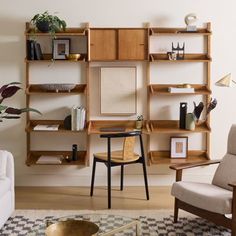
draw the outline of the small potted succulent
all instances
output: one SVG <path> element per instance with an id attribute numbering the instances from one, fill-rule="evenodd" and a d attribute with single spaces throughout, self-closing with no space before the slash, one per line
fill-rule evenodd
<path id="1" fill-rule="evenodd" d="M 22 109 L 15 108 L 8 106 L 2 104 L 4 100 L 13 96 L 17 91 L 21 89 L 21 88 L 17 85 L 21 83 L 17 82 L 13 82 L 8 84 L 7 84 L 0 87 L 0 122 L 2 122 L 4 118 L 5 119 L 16 119 L 20 118 L 20 115 L 25 112 L 35 112 L 39 114 L 41 114 L 38 110 L 31 108 L 20 108 Z"/>
<path id="2" fill-rule="evenodd" d="M 45 11 L 45 12 L 41 14 L 37 14 L 32 18 L 30 22 L 33 24 L 33 27 L 41 32 L 46 33 L 50 32 L 51 34 L 55 34 L 56 32 L 65 31 L 66 27 L 66 22 L 58 17 L 54 15 L 49 14 L 48 11 Z"/>
<path id="3" fill-rule="evenodd" d="M 139 115 L 137 116 L 136 125 L 136 129 L 142 129 L 143 123 L 143 115 Z"/>

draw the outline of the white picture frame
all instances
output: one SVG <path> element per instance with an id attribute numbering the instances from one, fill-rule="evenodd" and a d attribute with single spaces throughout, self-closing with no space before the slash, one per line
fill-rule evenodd
<path id="1" fill-rule="evenodd" d="M 180 137 L 170 137 L 170 158 L 187 158 L 188 154 L 188 137 L 186 136 L 182 136 Z"/>
<path id="2" fill-rule="evenodd" d="M 101 67 L 100 70 L 100 113 L 103 115 L 122 115 L 126 116 L 136 114 L 137 110 L 137 92 L 136 71 L 136 67 Z"/>
<path id="3" fill-rule="evenodd" d="M 65 39 L 60 38 L 62 39 L 53 39 L 53 59 L 59 60 L 63 60 L 68 59 L 65 57 L 69 56 L 70 52 L 70 41 L 69 37 L 68 39 L 63 38 Z"/>

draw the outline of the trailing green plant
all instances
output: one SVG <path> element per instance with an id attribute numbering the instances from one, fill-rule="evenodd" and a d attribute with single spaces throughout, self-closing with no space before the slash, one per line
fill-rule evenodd
<path id="1" fill-rule="evenodd" d="M 59 16 L 49 14 L 48 11 L 45 11 L 45 12 L 41 14 L 37 14 L 32 18 L 30 22 L 32 23 L 34 27 L 41 31 L 40 29 L 40 25 L 43 24 L 47 24 L 48 26 L 48 30 L 43 32 L 50 32 L 51 34 L 55 34 L 56 32 L 65 31 L 66 27 L 66 22 L 58 17 Z"/>
<path id="2" fill-rule="evenodd" d="M 17 85 L 21 83 L 17 82 L 13 82 L 8 84 L 1 86 L 0 89 L 0 122 L 2 122 L 4 118 L 5 119 L 19 119 L 21 114 L 27 112 L 35 112 L 39 114 L 41 114 L 38 110 L 31 108 L 22 108 L 20 109 L 8 106 L 2 104 L 4 100 L 13 96 L 17 91 L 21 89 L 21 88 Z"/>
<path id="3" fill-rule="evenodd" d="M 138 115 L 137 118 L 138 121 L 142 121 L 143 119 L 143 115 Z"/>

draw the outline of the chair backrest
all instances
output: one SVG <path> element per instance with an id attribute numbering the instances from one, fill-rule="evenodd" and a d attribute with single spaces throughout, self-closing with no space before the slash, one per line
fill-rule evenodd
<path id="1" fill-rule="evenodd" d="M 132 158 L 134 155 L 135 138 L 135 137 L 136 136 L 130 136 L 132 137 L 127 137 L 124 139 L 123 148 L 123 158 L 124 160 L 131 159 L 132 159 Z"/>
<path id="2" fill-rule="evenodd" d="M 232 190 L 232 189 L 228 184 L 236 181 L 236 125 L 232 125 L 232 126 L 229 133 L 228 138 L 227 152 L 225 156 L 224 156 L 215 173 L 212 183 L 213 184 L 228 190 Z"/>
<path id="3" fill-rule="evenodd" d="M 144 157 L 144 153 L 142 140 L 141 131 L 131 131 L 129 132 L 119 133 L 103 134 L 99 136 L 102 138 L 124 138 L 122 156 L 123 160 L 125 160 L 132 159 L 134 156 L 134 148 L 135 144 L 136 136 L 139 136 L 140 140 L 141 155 Z"/>

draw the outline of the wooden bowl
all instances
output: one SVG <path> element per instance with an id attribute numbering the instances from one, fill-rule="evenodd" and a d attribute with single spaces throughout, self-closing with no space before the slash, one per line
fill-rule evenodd
<path id="1" fill-rule="evenodd" d="M 80 56 L 81 58 L 81 54 L 70 54 L 67 56 L 65 57 L 69 60 L 73 60 L 75 61 L 79 60 Z"/>
<path id="2" fill-rule="evenodd" d="M 46 236 L 96 236 L 99 230 L 99 227 L 95 224 L 91 222 L 82 220 L 77 220 L 69 219 L 69 220 L 57 222 L 52 224 L 47 227 L 45 232 Z"/>

